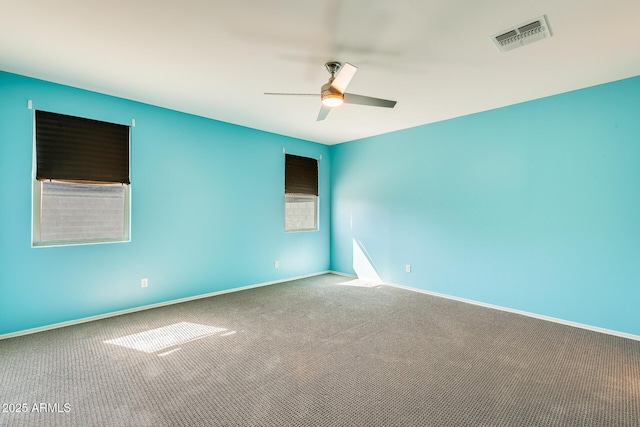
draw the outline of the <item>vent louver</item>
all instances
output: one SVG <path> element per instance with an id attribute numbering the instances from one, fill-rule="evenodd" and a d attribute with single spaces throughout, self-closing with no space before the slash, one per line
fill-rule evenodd
<path id="1" fill-rule="evenodd" d="M 493 41 L 501 52 L 505 52 L 551 36 L 548 24 L 545 16 L 544 15 L 534 20 L 516 27 L 505 30 L 491 37 Z"/>

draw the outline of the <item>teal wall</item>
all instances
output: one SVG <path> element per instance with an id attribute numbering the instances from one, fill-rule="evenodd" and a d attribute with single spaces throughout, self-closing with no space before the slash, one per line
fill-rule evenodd
<path id="1" fill-rule="evenodd" d="M 357 141 L 332 147 L 332 224 L 331 269 L 353 274 L 353 241 L 363 248 L 381 278 L 385 281 L 629 333 L 640 335 L 640 76 L 595 87 Z M 412 265 L 412 272 L 405 273 L 405 263 Z"/>
<path id="2" fill-rule="evenodd" d="M 329 266 L 330 196 L 329 147 L 322 145 L 241 127 L 117 98 L 6 73 L 0 73 L 0 335 L 95 315 L 237 287 L 326 271 Z M 128 243 L 42 248 L 31 248 L 32 111 L 27 108 L 27 100 L 33 100 L 34 108 L 125 124 L 135 118 L 136 126 L 132 131 L 131 171 L 132 185 L 132 240 Z M 283 148 L 290 153 L 320 158 L 320 230 L 315 232 L 284 233 L 284 159 Z M 141 289 L 139 280 L 149 277 L 149 288 Z M 274 260 L 280 260 L 280 269 L 274 269 Z"/>
<path id="3" fill-rule="evenodd" d="M 640 77 L 630 79 L 446 121 L 329 147 L 73 88 L 0 72 L 0 335 L 164 301 L 328 270 L 353 273 L 353 242 L 365 252 L 382 280 L 633 334 L 640 335 L 640 159 Z M 132 241 L 128 243 L 44 248 L 31 248 L 32 111 L 26 108 L 30 98 L 35 108 L 120 123 L 137 122 L 132 134 Z M 283 151 L 320 158 L 321 207 L 319 232 L 285 233 L 283 229 Z M 149 289 L 140 288 L 140 278 L 149 277 Z M 412 266 L 411 274 L 404 271 L 405 263 Z M 272 268 L 277 258 L 281 268 Z"/>

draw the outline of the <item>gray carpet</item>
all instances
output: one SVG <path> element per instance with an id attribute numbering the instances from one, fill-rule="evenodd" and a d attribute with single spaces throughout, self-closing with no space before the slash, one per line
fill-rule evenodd
<path id="1" fill-rule="evenodd" d="M 634 341 L 385 286 L 370 288 L 341 286 L 347 279 L 334 275 L 326 275 L 169 306 L 55 330 L 0 341 L 0 411 L 0 425 L 7 426 L 614 426 L 640 426 L 640 342 Z M 16 413 L 16 404 L 27 411 Z"/>

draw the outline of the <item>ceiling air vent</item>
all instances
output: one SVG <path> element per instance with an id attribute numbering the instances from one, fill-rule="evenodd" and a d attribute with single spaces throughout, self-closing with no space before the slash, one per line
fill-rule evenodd
<path id="1" fill-rule="evenodd" d="M 491 37 L 493 41 L 501 52 L 505 52 L 545 38 L 551 36 L 551 35 L 546 18 L 544 15 L 537 19 L 513 28 L 508 29 L 497 34 Z"/>

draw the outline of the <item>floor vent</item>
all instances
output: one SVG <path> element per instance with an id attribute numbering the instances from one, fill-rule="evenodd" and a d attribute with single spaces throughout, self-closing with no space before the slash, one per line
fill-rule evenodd
<path id="1" fill-rule="evenodd" d="M 501 52 L 505 52 L 551 36 L 548 24 L 545 16 L 543 15 L 537 19 L 501 32 L 491 37 L 493 41 Z"/>

